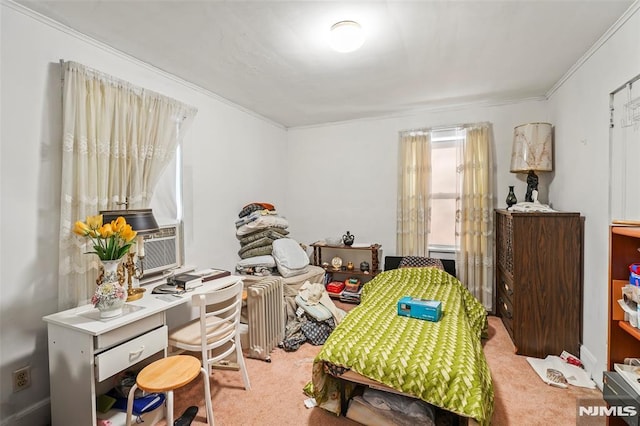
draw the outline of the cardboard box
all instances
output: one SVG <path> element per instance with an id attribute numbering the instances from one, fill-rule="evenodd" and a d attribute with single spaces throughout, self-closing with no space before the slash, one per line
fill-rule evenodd
<path id="1" fill-rule="evenodd" d="M 409 296 L 405 296 L 398 301 L 398 315 L 403 316 L 432 321 L 439 321 L 442 315 L 442 304 L 440 301 L 415 298 Z"/>

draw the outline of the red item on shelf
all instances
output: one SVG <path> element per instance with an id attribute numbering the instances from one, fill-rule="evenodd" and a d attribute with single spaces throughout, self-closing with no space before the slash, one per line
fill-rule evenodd
<path id="1" fill-rule="evenodd" d="M 331 293 L 335 293 L 337 294 L 341 293 L 345 286 L 344 282 L 337 281 L 333 281 L 333 282 L 328 283 L 326 288 L 327 292 Z"/>

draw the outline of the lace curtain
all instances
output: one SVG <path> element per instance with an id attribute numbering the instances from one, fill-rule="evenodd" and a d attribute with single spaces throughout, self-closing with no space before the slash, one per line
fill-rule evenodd
<path id="1" fill-rule="evenodd" d="M 491 146 L 491 129 L 488 123 L 458 126 L 461 130 L 465 128 L 465 141 L 458 146 L 457 165 L 458 181 L 456 186 L 458 190 L 456 212 L 456 266 L 458 278 L 489 311 L 493 308 L 494 271 L 493 266 L 493 193 L 494 170 Z M 429 256 L 428 235 L 431 218 L 431 138 L 432 130 L 426 130 L 400 132 L 399 147 L 396 254 L 400 256 Z"/>
<path id="2" fill-rule="evenodd" d="M 59 309 L 65 309 L 87 303 L 94 291 L 98 262 L 97 257 L 85 254 L 89 249 L 87 242 L 72 234 L 73 223 L 103 210 L 119 208 L 127 200 L 129 208 L 148 208 L 156 184 L 166 166 L 170 161 L 197 111 L 193 108 L 161 95 L 135 86 L 74 62 L 65 62 L 63 96 L 63 141 L 59 275 Z"/>
<path id="3" fill-rule="evenodd" d="M 430 187 L 429 180 L 431 172 L 431 142 L 429 132 L 418 131 L 414 132 L 404 132 L 400 134 L 399 149 L 397 211 L 397 224 L 396 253 L 400 256 L 428 256 L 428 234 L 430 218 Z"/>
<path id="4" fill-rule="evenodd" d="M 468 127 L 457 170 L 462 183 L 459 206 L 456 219 L 456 237 L 457 241 L 456 264 L 458 278 L 488 310 L 492 310 L 493 306 L 494 273 L 493 250 L 493 207 L 494 197 L 493 190 L 494 174 L 491 144 L 491 130 L 488 124 Z"/>

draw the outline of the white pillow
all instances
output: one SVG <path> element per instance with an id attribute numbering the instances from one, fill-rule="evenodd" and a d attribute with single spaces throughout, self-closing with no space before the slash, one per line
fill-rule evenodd
<path id="1" fill-rule="evenodd" d="M 272 245 L 272 255 L 274 258 L 279 272 L 284 278 L 302 274 L 307 271 L 309 263 L 309 258 L 307 254 L 295 240 L 288 238 L 281 238 L 274 241 Z"/>

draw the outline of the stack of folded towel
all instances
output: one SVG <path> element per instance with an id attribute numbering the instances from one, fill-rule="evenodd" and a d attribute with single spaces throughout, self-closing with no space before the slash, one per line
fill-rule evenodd
<path id="1" fill-rule="evenodd" d="M 276 270 L 276 263 L 272 255 L 272 247 L 273 241 L 286 237 L 289 233 L 287 229 L 289 225 L 287 220 L 283 217 L 279 216 L 274 206 L 268 203 L 250 203 L 242 208 L 235 223 L 236 229 L 236 235 L 241 247 L 237 254 L 242 260 L 236 265 L 236 270 L 242 274 L 263 275 L 269 275 Z"/>

